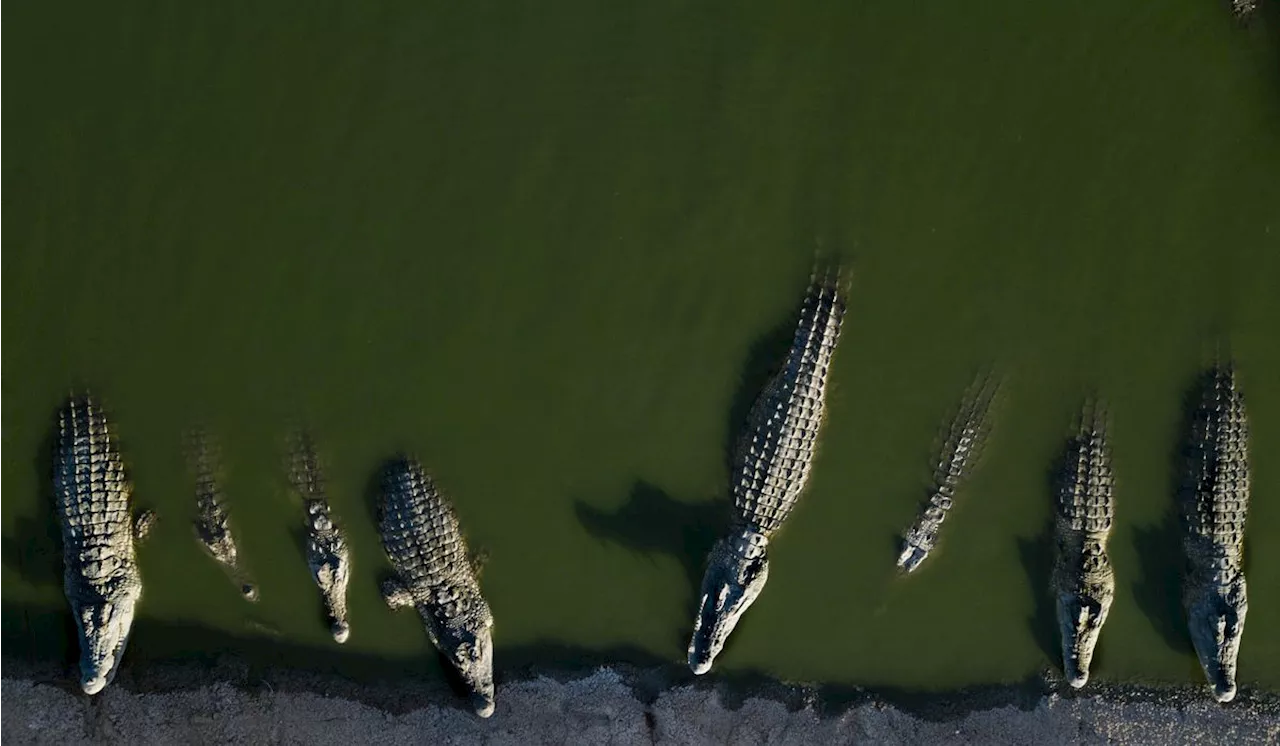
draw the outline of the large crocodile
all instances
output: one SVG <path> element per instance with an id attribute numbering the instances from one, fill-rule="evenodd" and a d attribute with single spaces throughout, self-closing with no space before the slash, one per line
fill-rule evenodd
<path id="1" fill-rule="evenodd" d="M 1078 435 L 1068 445 L 1057 489 L 1057 554 L 1051 582 L 1055 598 L 1063 655 L 1064 672 L 1071 686 L 1078 689 L 1086 684 L 1095 647 L 1115 595 L 1115 576 L 1106 548 L 1114 517 L 1113 479 L 1104 413 L 1095 405 L 1083 417 Z"/>
<path id="2" fill-rule="evenodd" d="M 96 694 L 114 679 L 125 651 L 142 588 L 135 543 L 143 537 L 153 522 L 154 514 L 148 511 L 131 518 L 132 485 L 126 474 L 114 435 L 103 411 L 91 394 L 72 395 L 61 411 L 54 458 L 53 483 L 56 510 L 61 525 L 64 559 L 64 589 L 79 632 L 81 651 L 81 687 L 86 694 Z"/>
<path id="3" fill-rule="evenodd" d="M 350 630 L 347 607 L 347 592 L 351 567 L 350 552 L 344 536 L 333 520 L 325 492 L 322 473 L 311 438 L 306 433 L 300 432 L 294 437 L 291 449 L 290 481 L 294 489 L 303 500 L 307 516 L 307 562 L 313 578 L 320 589 L 330 622 L 331 633 L 336 642 L 345 643 L 349 637 Z"/>
<path id="4" fill-rule="evenodd" d="M 439 651 L 448 658 L 471 693 L 472 703 L 479 717 L 489 717 L 495 709 L 493 673 L 492 614 L 480 587 L 452 505 L 416 460 L 401 457 L 388 464 L 383 471 L 379 520 L 382 543 L 396 575 L 382 584 L 382 595 L 390 608 L 414 607 L 423 619 L 429 637 Z"/>
<path id="5" fill-rule="evenodd" d="M 239 560 L 239 555 L 232 532 L 219 481 L 218 458 L 206 432 L 197 429 L 188 434 L 189 463 L 195 475 L 197 511 L 195 526 L 197 538 L 210 556 L 223 566 L 239 586 L 242 597 L 255 602 L 258 597 L 257 587 L 249 580 Z"/>
<path id="6" fill-rule="evenodd" d="M 1187 564 L 1183 595 L 1192 642 L 1216 699 L 1220 702 L 1232 701 L 1236 693 L 1237 658 L 1248 607 L 1243 562 L 1243 540 L 1250 487 L 1248 452 L 1248 424 L 1244 400 L 1237 384 L 1235 370 L 1229 366 L 1217 366 L 1206 374 L 1192 415 L 1186 474 L 1181 496 L 1184 542 Z"/>
<path id="7" fill-rule="evenodd" d="M 768 539 L 783 525 L 799 498 L 808 479 L 825 410 L 825 389 L 846 306 L 838 277 L 815 275 L 806 297 L 792 343 L 782 370 L 770 381 L 748 415 L 745 429 L 733 454 L 731 478 L 734 509 L 729 534 L 713 546 L 702 583 L 699 604 L 688 652 L 688 662 L 695 675 L 707 672 L 743 614 L 757 598 L 768 578 Z"/>
<path id="8" fill-rule="evenodd" d="M 959 410 L 947 430 L 936 467 L 929 499 L 916 521 L 904 534 L 902 548 L 896 565 L 906 573 L 914 572 L 925 560 L 936 546 L 941 528 L 949 511 L 953 506 L 957 489 L 969 476 L 977 462 L 989 425 L 989 414 L 999 383 L 989 376 L 977 380 L 966 393 Z"/>

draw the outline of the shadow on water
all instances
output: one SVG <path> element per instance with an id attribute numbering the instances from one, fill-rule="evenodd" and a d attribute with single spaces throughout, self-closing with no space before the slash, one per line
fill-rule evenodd
<path id="1" fill-rule="evenodd" d="M 304 692 L 353 700 L 399 716 L 434 704 L 471 712 L 470 704 L 437 656 L 387 658 L 338 647 L 309 647 L 278 639 L 236 636 L 187 622 L 169 622 L 143 618 L 135 623 L 131 642 L 114 687 L 138 693 L 187 691 L 224 681 L 251 693 Z M 817 704 L 829 713 L 870 701 L 885 702 L 919 717 L 940 720 L 1010 704 L 1029 711 L 1046 690 L 1044 682 L 1033 676 L 1018 684 L 981 685 L 951 692 L 927 692 L 895 687 L 877 687 L 874 691 L 842 684 L 812 686 L 784 683 L 760 671 L 720 672 L 696 678 L 686 666 L 632 646 L 593 649 L 552 642 L 539 642 L 495 650 L 495 678 L 498 685 L 545 676 L 566 680 L 591 674 L 599 665 L 613 668 L 640 701 L 651 705 L 663 691 L 682 685 L 716 693 L 727 708 L 737 711 L 749 697 L 764 697 L 781 702 L 792 712 Z M 27 608 L 5 602 L 1 607 L 6 675 L 50 685 L 82 698 L 74 673 L 77 653 L 73 626 L 68 611 Z M 32 623 L 43 629 L 43 634 L 33 635 Z"/>
<path id="2" fill-rule="evenodd" d="M 1180 570 L 1185 563 L 1181 548 L 1181 526 L 1176 512 L 1171 509 L 1160 523 L 1133 528 L 1132 540 L 1140 563 L 1140 576 L 1131 584 L 1134 601 L 1164 642 L 1172 649 L 1179 652 L 1192 653 L 1192 647 L 1181 604 Z"/>
<path id="3" fill-rule="evenodd" d="M 727 509 L 722 503 L 685 503 L 675 500 L 658 487 L 641 480 L 633 485 L 626 503 L 614 512 L 604 512 L 578 500 L 574 506 L 579 521 L 591 535 L 639 552 L 671 555 L 680 562 L 688 578 L 691 590 L 700 587 L 706 557 L 719 534 L 723 533 Z"/>
<path id="4" fill-rule="evenodd" d="M 1027 621 L 1028 627 L 1037 645 L 1047 657 L 1057 665 L 1061 657 L 1058 636 L 1055 605 L 1051 584 L 1054 556 L 1055 535 L 1054 524 L 1050 520 L 1035 537 L 1017 538 L 1020 561 L 1030 586 L 1033 598 L 1033 610 Z"/>
<path id="5" fill-rule="evenodd" d="M 1176 448 L 1171 455 L 1169 485 L 1174 501 L 1159 523 L 1133 529 L 1133 543 L 1139 559 L 1141 575 L 1131 586 L 1135 602 L 1168 647 L 1180 653 L 1194 654 L 1181 602 L 1181 576 L 1187 564 L 1182 545 L 1183 527 L 1180 510 L 1186 500 L 1192 499 L 1194 487 L 1190 482 L 1189 458 L 1193 423 L 1200 395 L 1207 380 L 1204 373 L 1184 393 Z"/>
<path id="6" fill-rule="evenodd" d="M 36 587 L 60 587 L 62 583 L 61 572 L 61 544 L 60 529 L 56 517 L 52 482 L 53 466 L 53 452 L 56 445 L 56 433 L 51 432 L 42 442 L 35 456 L 34 465 L 39 494 L 35 502 L 35 516 L 18 518 L 15 534 L 3 536 L 2 547 L 2 561 L 5 567 L 16 572 L 30 585 Z"/>
<path id="7" fill-rule="evenodd" d="M 795 319 L 788 318 L 758 338 L 752 345 L 741 370 L 728 415 L 725 434 L 725 448 L 726 470 L 731 474 L 737 445 L 751 410 L 770 380 L 783 366 L 795 334 Z"/>
<path id="8" fill-rule="evenodd" d="M 1056 601 L 1052 585 L 1053 566 L 1056 560 L 1056 530 L 1055 519 L 1058 509 L 1057 499 L 1067 474 L 1066 465 L 1074 440 L 1067 439 L 1057 457 L 1046 473 L 1047 498 L 1051 507 L 1050 517 L 1037 536 L 1017 539 L 1020 561 L 1032 591 L 1034 605 L 1032 614 L 1028 619 L 1028 627 L 1035 641 L 1045 655 L 1057 666 L 1061 664 L 1061 651 L 1057 621 Z"/>
<path id="9" fill-rule="evenodd" d="M 686 503 L 675 500 L 660 488 L 642 479 L 633 484 L 626 503 L 617 512 L 603 512 L 581 501 L 576 502 L 575 511 L 580 523 L 591 535 L 638 552 L 667 554 L 679 561 L 685 572 L 692 598 L 696 598 L 701 584 L 707 556 L 717 538 L 726 532 L 730 508 L 726 501 L 718 500 L 708 503 Z M 731 473 L 738 440 L 753 406 L 770 379 L 784 363 L 794 335 L 794 319 L 788 319 L 762 335 L 753 343 L 743 364 L 727 418 L 724 453 L 726 471 Z M 680 628 L 681 642 L 689 630 Z"/>

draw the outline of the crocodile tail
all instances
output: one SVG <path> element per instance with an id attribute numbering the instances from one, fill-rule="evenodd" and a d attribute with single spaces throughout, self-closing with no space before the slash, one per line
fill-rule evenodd
<path id="1" fill-rule="evenodd" d="M 810 273 L 808 294 L 810 298 L 826 293 L 837 298 L 839 302 L 839 313 L 842 318 L 845 308 L 844 300 L 850 294 L 853 272 L 836 257 L 823 254 L 816 254 Z"/>
<path id="2" fill-rule="evenodd" d="M 790 356 L 811 356 L 825 348 L 834 347 L 840 333 L 846 309 L 847 285 L 851 276 L 837 264 L 829 263 L 815 267 L 796 330 Z"/>
<path id="3" fill-rule="evenodd" d="M 934 491 L 953 491 L 971 474 L 977 463 L 989 432 L 991 411 L 1002 381 L 991 371 L 984 371 L 978 375 L 966 390 L 960 406 L 945 432 L 935 468 L 934 479 Z"/>
<path id="4" fill-rule="evenodd" d="M 1248 454 L 1249 427 L 1244 397 L 1240 389 L 1234 364 L 1218 363 L 1203 374 L 1194 396 L 1183 493 L 1184 521 L 1189 532 L 1219 542 L 1236 543 L 1240 541 L 1250 488 L 1250 472 Z"/>
<path id="5" fill-rule="evenodd" d="M 1058 491 L 1058 512 L 1060 520 L 1073 531 L 1105 536 L 1110 530 L 1114 519 L 1113 475 L 1108 434 L 1108 419 L 1103 401 L 1090 395 L 1082 409 L 1080 423 L 1076 436 L 1069 442 L 1063 465 Z"/>
<path id="6" fill-rule="evenodd" d="M 296 493 L 306 500 L 323 500 L 325 496 L 321 465 L 315 447 L 314 441 L 308 431 L 299 429 L 290 436 L 288 473 L 290 484 Z"/>
<path id="7" fill-rule="evenodd" d="M 221 479 L 221 455 L 217 446 L 207 430 L 200 424 L 189 429 L 184 436 L 184 451 L 189 470 L 195 475 L 199 490 L 212 489 L 214 484 Z"/>

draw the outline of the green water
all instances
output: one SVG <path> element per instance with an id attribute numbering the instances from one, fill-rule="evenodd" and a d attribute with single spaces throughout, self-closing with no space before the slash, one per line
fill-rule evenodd
<path id="1" fill-rule="evenodd" d="M 1280 17 L 1273 3 L 1245 30 L 1217 2 L 874 3 L 326 3 L 253 5 L 41 3 L 10 5 L 4 33 L 3 425 L 4 645 L 6 655 L 69 656 L 44 452 L 61 398 L 72 384 L 92 384 L 113 411 L 140 500 L 163 520 L 141 553 L 146 593 L 130 656 L 140 662 L 241 648 L 268 659 L 286 649 L 342 671 L 372 664 L 413 673 L 436 667 L 418 618 L 384 609 L 376 588 L 385 567 L 371 515 L 370 483 L 380 462 L 402 448 L 418 453 L 452 495 L 471 542 L 490 554 L 482 582 L 497 619 L 498 666 L 540 657 L 683 660 L 703 551 L 725 522 L 729 428 L 778 349 L 775 330 L 794 316 L 815 250 L 843 256 L 856 273 L 812 487 L 775 543 L 770 582 L 718 661 L 718 670 L 867 685 L 934 688 L 1019 679 L 1051 661 L 1043 536 L 1051 511 L 1047 479 L 1084 392 L 1094 387 L 1110 401 L 1119 490 L 1112 554 L 1120 585 L 1094 668 L 1097 679 L 1201 680 L 1179 616 L 1177 530 L 1168 526 L 1182 395 L 1217 346 L 1237 357 L 1253 420 L 1254 490 L 1248 530 L 1251 607 L 1239 665 L 1243 681 L 1280 687 L 1280 438 Z M 995 363 L 1008 379 L 985 460 L 948 522 L 941 547 L 917 577 L 894 577 L 895 537 L 917 514 L 936 432 L 977 369 Z M 297 421 L 312 427 L 328 465 L 331 499 L 355 550 L 350 643 L 332 643 L 296 540 L 302 507 L 290 498 L 281 467 L 283 439 Z M 250 606 L 194 541 L 192 484 L 182 462 L 180 432 L 201 420 L 222 440 L 232 521 L 263 598 Z"/>

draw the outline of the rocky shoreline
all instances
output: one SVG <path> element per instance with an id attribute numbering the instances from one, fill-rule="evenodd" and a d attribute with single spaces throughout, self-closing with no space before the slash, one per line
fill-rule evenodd
<path id="1" fill-rule="evenodd" d="M 1280 693 L 1243 689 L 1236 702 L 1218 706 L 1202 687 L 1090 686 L 1086 693 L 1063 691 L 1047 678 L 945 693 L 913 693 L 793 685 L 775 681 L 688 680 L 671 669 L 616 665 L 584 671 L 528 671 L 499 683 L 497 713 L 481 721 L 442 681 L 388 679 L 358 682 L 339 675 L 281 669 L 252 669 L 231 658 L 214 664 L 154 664 L 122 678 L 97 697 L 85 697 L 63 671 L 8 660 L 4 662 L 2 735 L 4 744 L 143 743 L 282 743 L 337 744 L 479 743 L 682 744 L 719 743 L 1037 744 L 1050 743 L 1280 743 Z"/>

